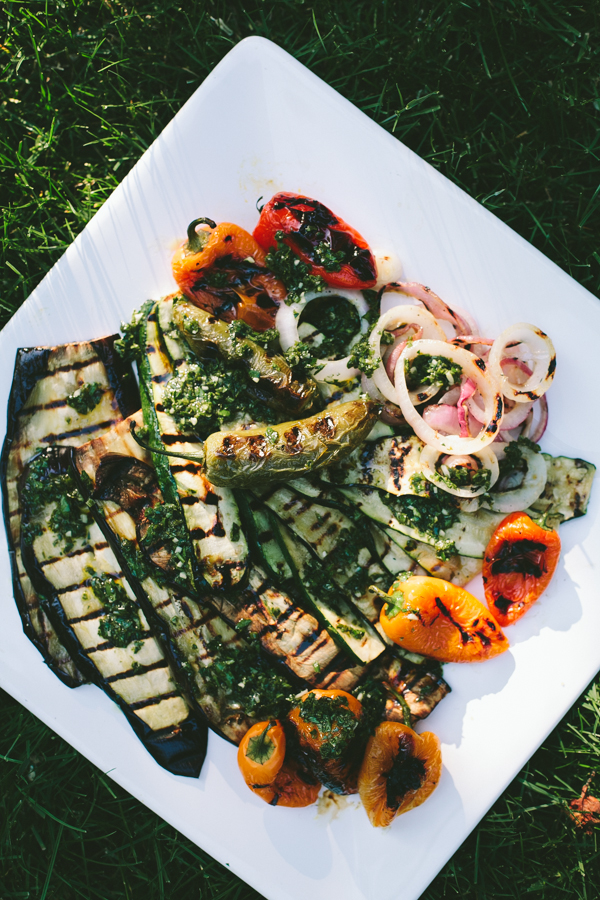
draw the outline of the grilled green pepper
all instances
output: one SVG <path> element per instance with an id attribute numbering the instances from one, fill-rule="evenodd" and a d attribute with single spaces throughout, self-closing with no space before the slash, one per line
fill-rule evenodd
<path id="1" fill-rule="evenodd" d="M 296 477 L 304 473 L 315 471 L 345 458 L 361 443 L 374 425 L 379 409 L 373 401 L 358 399 L 331 407 L 320 414 L 304 419 L 261 428 L 215 433 L 207 438 L 204 445 L 204 460 L 206 476 L 215 485 L 238 487 L 252 487 Z"/>
<path id="2" fill-rule="evenodd" d="M 237 363 L 246 370 L 251 382 L 249 390 L 267 404 L 291 413 L 299 413 L 310 406 L 317 395 L 317 384 L 309 379 L 303 382 L 296 379 L 283 356 L 273 353 L 247 337 L 238 337 L 228 324 L 210 313 L 184 300 L 177 300 L 173 307 L 173 321 L 193 352 L 201 358 L 217 353 L 223 359 Z"/>

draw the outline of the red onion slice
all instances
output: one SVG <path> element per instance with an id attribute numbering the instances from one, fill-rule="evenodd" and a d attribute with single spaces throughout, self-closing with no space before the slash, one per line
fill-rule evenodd
<path id="1" fill-rule="evenodd" d="M 536 399 L 544 394 L 553 380 L 556 366 L 556 356 L 553 344 L 549 337 L 537 327 L 527 323 L 519 323 L 506 328 L 493 344 L 488 360 L 488 364 L 493 375 L 499 381 L 503 395 L 519 403 L 525 403 Z M 528 348 L 532 359 L 533 371 L 524 384 L 516 384 L 511 382 L 508 376 L 504 373 L 502 364 L 507 356 L 506 352 L 507 345 L 525 344 Z"/>
<path id="2" fill-rule="evenodd" d="M 531 420 L 525 428 L 522 433 L 524 437 L 528 437 L 533 443 L 538 443 L 546 430 L 548 422 L 548 402 L 546 397 L 542 396 L 537 403 L 533 407 Z M 537 422 L 533 424 L 534 418 L 537 418 Z"/>
<path id="3" fill-rule="evenodd" d="M 403 305 L 392 309 L 382 315 L 373 329 L 369 338 L 369 346 L 375 358 L 381 358 L 381 337 L 384 330 L 394 330 L 404 326 L 413 325 L 417 328 L 421 328 L 424 337 L 445 341 L 445 335 L 433 316 L 426 309 L 412 305 Z M 372 376 L 373 381 L 385 398 L 396 404 L 397 398 L 394 385 L 387 373 L 382 359 L 378 368 Z"/>
<path id="4" fill-rule="evenodd" d="M 411 346 L 406 347 L 397 363 L 395 383 L 398 403 L 407 421 L 424 443 L 429 444 L 444 453 L 456 455 L 475 453 L 493 442 L 498 432 L 503 412 L 503 402 L 501 393 L 482 360 L 466 350 L 445 342 L 433 340 L 414 341 Z M 461 367 L 463 375 L 474 382 L 483 400 L 486 420 L 479 434 L 474 437 L 461 437 L 441 434 L 439 430 L 428 424 L 415 408 L 411 400 L 406 383 L 404 362 L 409 362 L 421 354 L 446 357 Z"/>
<path id="5" fill-rule="evenodd" d="M 388 293 L 394 292 L 412 297 L 422 302 L 429 311 L 435 318 L 450 322 L 453 326 L 457 335 L 465 334 L 473 332 L 472 322 L 467 322 L 457 311 L 452 309 L 436 294 L 430 288 L 415 282 L 391 282 L 380 290 L 380 300 Z"/>

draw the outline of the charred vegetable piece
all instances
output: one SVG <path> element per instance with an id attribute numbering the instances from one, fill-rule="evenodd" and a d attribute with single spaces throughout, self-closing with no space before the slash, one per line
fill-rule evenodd
<path id="1" fill-rule="evenodd" d="M 287 592 L 273 586 L 259 567 L 255 566 L 250 570 L 248 586 L 236 596 L 216 595 L 212 598 L 214 605 L 227 620 L 238 627 L 247 626 L 247 632 L 257 636 L 263 649 L 288 668 L 293 675 L 312 685 L 319 682 L 320 675 L 340 653 L 336 644 L 317 618 L 299 607 Z"/>
<path id="2" fill-rule="evenodd" d="M 263 496 L 263 501 L 311 550 L 315 559 L 310 568 L 312 575 L 311 587 L 325 592 L 325 585 L 334 586 L 334 594 L 341 596 L 357 609 L 370 623 L 378 623 L 380 607 L 373 604 L 373 594 L 369 587 L 374 584 L 387 591 L 393 580 L 393 575 L 382 566 L 369 528 L 361 528 L 348 516 L 335 507 L 325 506 L 295 492 L 287 486 L 282 486 Z M 315 579 L 323 584 L 320 588 L 314 584 Z"/>
<path id="3" fill-rule="evenodd" d="M 399 815 L 422 804 L 436 788 L 441 776 L 442 764 L 440 742 L 436 735 L 430 732 L 417 734 L 405 725 L 393 722 L 385 722 L 378 727 L 368 743 L 358 778 L 358 785 L 361 801 L 373 826 L 382 827 L 389 825 Z"/>
<path id="4" fill-rule="evenodd" d="M 304 419 L 261 428 L 217 433 L 209 436 L 205 442 L 205 468 L 208 479 L 215 485 L 248 488 L 283 480 L 320 469 L 342 459 L 364 440 L 376 420 L 377 408 L 373 401 L 357 400 L 328 408 L 326 412 Z"/>
<path id="5" fill-rule="evenodd" d="M 481 572 L 482 560 L 465 556 L 453 555 L 445 559 L 439 558 L 431 545 L 415 539 L 401 532 L 380 524 L 385 516 L 379 517 L 376 521 L 360 515 L 361 523 L 369 522 L 379 556 L 386 568 L 393 574 L 402 571 L 411 571 L 415 574 L 429 574 L 463 586 Z M 290 486 L 306 496 L 317 499 L 322 503 L 343 511 L 357 522 L 357 507 L 339 491 L 317 480 L 304 477 L 290 481 Z M 372 513 L 383 512 L 382 508 L 374 505 Z M 362 493 L 359 497 L 364 500 Z"/>
<path id="6" fill-rule="evenodd" d="M 338 794 L 356 793 L 357 766 L 360 762 L 361 736 L 360 726 L 363 713 L 362 704 L 352 695 L 340 690 L 313 690 L 304 695 L 297 706 L 289 712 L 288 719 L 293 728 L 293 734 L 298 746 L 300 756 L 312 773 L 328 788 Z"/>
<path id="7" fill-rule="evenodd" d="M 180 519 L 187 527 L 192 546 L 188 557 L 212 589 L 232 588 L 244 577 L 248 563 L 248 548 L 241 526 L 238 508 L 232 493 L 215 487 L 207 477 L 203 465 L 192 459 L 167 458 L 155 452 L 153 460 L 165 502 L 179 509 Z M 159 316 L 164 316 L 165 324 L 170 321 L 171 301 L 166 300 L 149 308 L 142 326 L 145 353 L 140 366 L 144 419 L 150 433 L 153 447 L 186 455 L 197 455 L 201 445 L 196 437 L 180 433 L 173 419 L 165 412 L 163 404 L 165 387 L 173 376 L 175 365 L 166 347 L 159 325 Z M 184 363 L 185 355 L 170 336 L 168 345 L 183 354 L 177 358 Z M 192 573 L 185 571 L 190 579 Z"/>
<path id="8" fill-rule="evenodd" d="M 383 706 L 380 718 L 400 722 L 413 727 L 416 722 L 427 717 L 451 689 L 442 676 L 442 666 L 435 660 L 413 654 L 403 652 L 394 648 L 387 651 L 369 670 L 367 681 L 355 691 L 359 699 L 363 700 L 363 691 L 372 694 L 375 686 L 381 686 L 382 692 Z"/>
<path id="9" fill-rule="evenodd" d="M 327 469 L 323 474 L 323 480 L 336 484 L 353 485 L 369 485 L 397 495 L 416 493 L 410 481 L 413 476 L 421 473 L 422 469 L 420 458 L 423 442 L 415 436 L 407 438 L 392 437 L 370 442 L 354 451 L 352 455 L 340 463 Z"/>
<path id="10" fill-rule="evenodd" d="M 304 543 L 298 540 L 285 524 L 277 521 L 274 516 L 273 527 L 292 573 L 290 588 L 303 596 L 303 605 L 313 610 L 325 624 L 332 637 L 351 659 L 359 663 L 368 664 L 378 657 L 384 650 L 383 642 L 369 621 L 349 601 L 344 589 L 335 584 L 328 572 L 315 557 Z"/>
<path id="11" fill-rule="evenodd" d="M 52 448 L 33 460 L 25 470 L 21 493 L 23 505 L 23 558 L 33 585 L 46 597 L 46 609 L 54 625 L 82 673 L 118 703 L 138 736 L 159 764 L 177 774 L 198 776 L 204 758 L 206 746 L 206 728 L 192 713 L 159 643 L 151 630 L 135 595 L 107 541 L 90 514 L 70 473 L 71 448 Z M 65 521 L 64 497 L 68 497 L 70 524 Z"/>
<path id="12" fill-rule="evenodd" d="M 508 650 L 508 641 L 492 614 L 472 595 L 463 589 L 437 578 L 418 576 L 411 576 L 406 579 L 399 579 L 389 591 L 388 601 L 381 611 L 381 625 L 390 639 L 406 650 L 445 662 L 481 662 Z"/>
<path id="13" fill-rule="evenodd" d="M 377 277 L 375 261 L 364 238 L 355 230 L 320 202 L 291 193 L 281 192 L 272 197 L 262 210 L 259 222 L 254 231 L 254 237 L 265 251 L 279 248 L 279 255 L 272 252 L 266 262 L 284 281 L 288 290 L 298 287 L 294 274 L 294 266 L 282 252 L 279 245 L 289 248 L 305 268 L 304 274 L 319 278 L 332 287 L 359 289 L 373 288 Z"/>
<path id="14" fill-rule="evenodd" d="M 18 485 L 24 469 L 34 455 L 52 443 L 75 446 L 85 443 L 92 436 L 104 433 L 124 417 L 139 408 L 139 397 L 133 372 L 114 352 L 115 336 L 91 342 L 82 342 L 46 348 L 20 349 L 17 353 L 8 411 L 8 427 L 1 460 L 3 504 L 13 579 L 13 590 L 25 634 L 35 645 L 53 672 L 68 686 L 77 686 L 83 679 L 40 604 L 38 595 L 24 569 L 21 553 L 21 508 L 18 496 Z M 81 398 L 83 392 L 90 395 L 83 411 L 78 411 L 76 395 Z"/>
<path id="15" fill-rule="evenodd" d="M 416 541 L 431 544 L 440 560 L 449 559 L 458 553 L 462 556 L 482 559 L 488 542 L 496 526 L 503 518 L 502 514 L 480 509 L 473 513 L 463 513 L 452 505 L 447 495 L 443 498 L 407 495 L 398 497 L 373 487 L 340 487 L 340 493 L 359 508 L 368 517 L 392 530 L 397 531 Z"/>
<path id="16" fill-rule="evenodd" d="M 507 626 L 517 621 L 541 595 L 551 581 L 559 560 L 561 544 L 558 532 L 541 527 L 523 512 L 516 512 L 507 516 L 497 527 L 486 549 L 483 567 L 483 580 L 488 608 L 500 625 Z"/>
<path id="17" fill-rule="evenodd" d="M 180 289 L 187 297 L 201 308 L 227 321 L 240 319 L 261 332 L 274 326 L 278 303 L 286 296 L 285 286 L 265 267 L 265 254 L 254 238 L 239 226 L 228 223 L 217 224 L 210 219 L 200 218 L 189 223 L 187 239 L 175 254 L 172 261 L 173 274 Z M 200 231 L 196 230 L 200 225 L 207 226 Z"/>
<path id="18" fill-rule="evenodd" d="M 173 321 L 192 351 L 200 358 L 216 354 L 245 371 L 249 380 L 248 388 L 259 400 L 289 413 L 299 413 L 310 406 L 317 395 L 317 384 L 310 379 L 303 382 L 297 380 L 283 356 L 271 352 L 247 337 L 238 337 L 230 326 L 204 310 L 197 308 L 187 301 L 179 300 L 173 304 Z"/>
<path id="19" fill-rule="evenodd" d="M 585 515 L 596 470 L 594 465 L 583 460 L 564 457 L 553 457 L 547 454 L 543 454 L 547 464 L 547 482 L 543 493 L 533 504 L 529 512 L 532 518 L 542 520 L 549 528 L 555 528 L 562 522 Z"/>
<path id="20" fill-rule="evenodd" d="M 150 617 L 156 615 L 185 678 L 188 682 L 191 695 L 214 729 L 236 742 L 251 721 L 242 708 L 231 708 L 226 694 L 217 686 L 209 686 L 203 673 L 205 667 L 216 661 L 209 645 L 212 639 L 224 641 L 232 647 L 244 648 L 245 642 L 232 627 L 258 638 L 262 649 L 280 663 L 286 665 L 291 675 L 313 683 L 321 666 L 325 667 L 337 652 L 334 644 L 316 620 L 296 607 L 288 595 L 272 587 L 258 567 L 251 570 L 248 588 L 239 593 L 207 597 L 200 602 L 177 589 L 170 578 L 169 566 L 155 556 L 143 552 L 139 525 L 145 521 L 147 507 L 162 500 L 153 470 L 148 466 L 149 454 L 145 460 L 126 455 L 131 437 L 123 422 L 114 432 L 77 451 L 75 461 L 79 471 L 86 474 L 81 488 L 89 484 L 89 496 L 99 522 L 112 546 L 118 548 L 143 591 L 140 601 Z M 166 546 L 166 560 L 172 555 L 172 548 Z M 228 624 L 215 614 L 215 610 L 224 616 Z M 138 456 L 145 452 L 136 445 Z"/>

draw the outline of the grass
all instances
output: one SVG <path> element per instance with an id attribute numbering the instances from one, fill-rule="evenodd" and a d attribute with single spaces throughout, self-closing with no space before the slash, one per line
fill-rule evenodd
<path id="1" fill-rule="evenodd" d="M 103 0 L 5 1 L 2 7 L 0 173 L 3 212 L 0 323 L 4 324 L 191 93 L 234 43 L 252 33 L 273 39 L 491 210 L 594 293 L 600 293 L 600 68 L 600 22 L 597 4 L 581 6 L 548 0 L 447 0 L 426 4 L 395 0 L 324 0 L 312 6 L 301 0 L 203 0 Z M 0 765 L 0 898 L 132 900 L 248 898 L 258 895 L 121 790 L 5 694 L 1 694 Z M 565 801 L 578 795 L 591 770 L 600 767 L 600 687 L 595 682 L 429 888 L 423 900 L 458 897 L 464 900 L 599 898 L 598 832 L 580 834 L 565 814 Z"/>

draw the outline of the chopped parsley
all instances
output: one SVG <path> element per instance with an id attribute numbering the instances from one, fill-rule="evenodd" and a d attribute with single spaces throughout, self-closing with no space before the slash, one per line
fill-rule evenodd
<path id="1" fill-rule="evenodd" d="M 348 700 L 342 696 L 324 696 L 318 697 L 313 693 L 309 693 L 301 703 L 299 707 L 299 715 L 302 720 L 315 726 L 310 736 L 321 741 L 319 751 L 322 759 L 340 759 L 355 740 L 360 720 L 348 706 Z"/>
<path id="2" fill-rule="evenodd" d="M 335 627 L 337 631 L 343 634 L 347 634 L 357 640 L 361 640 L 365 635 L 365 630 L 357 627 L 349 626 L 343 623 L 338 623 Z"/>
<path id="3" fill-rule="evenodd" d="M 277 328 L 268 329 L 262 332 L 255 331 L 254 329 L 241 319 L 236 319 L 229 324 L 229 330 L 235 337 L 241 339 L 248 338 L 260 346 L 266 349 L 274 342 L 278 340 L 279 334 Z"/>
<path id="4" fill-rule="evenodd" d="M 290 304 L 300 301 L 306 291 L 321 291 L 328 286 L 321 276 L 311 275 L 311 266 L 303 262 L 284 241 L 285 235 L 283 231 L 277 231 L 275 235 L 276 243 L 276 249 L 269 252 L 266 257 L 267 268 L 282 280 L 288 292 L 285 302 Z"/>
<path id="5" fill-rule="evenodd" d="M 104 389 L 98 382 L 84 384 L 74 392 L 66 397 L 66 404 L 77 411 L 80 415 L 84 415 L 92 411 L 98 404 L 104 392 Z"/>
<path id="6" fill-rule="evenodd" d="M 140 329 L 153 301 L 147 301 L 140 309 L 133 312 L 130 323 L 121 322 L 121 329 L 122 337 L 116 340 L 114 345 L 116 351 L 120 357 L 126 361 L 131 360 L 135 361 L 142 357 L 144 350 L 142 343 Z"/>
<path id="7" fill-rule="evenodd" d="M 87 539 L 90 515 L 70 473 L 58 474 L 51 470 L 48 458 L 42 455 L 30 463 L 26 479 L 22 492 L 22 501 L 26 515 L 23 527 L 24 542 L 31 544 L 35 537 L 42 534 L 42 523 L 35 520 L 41 516 L 47 506 L 52 503 L 56 504 L 47 522 L 48 527 L 56 536 L 54 546 L 62 544 L 65 553 L 71 553 L 77 540 Z"/>
<path id="8" fill-rule="evenodd" d="M 105 574 L 97 575 L 92 568 L 85 569 L 90 575 L 89 584 L 95 595 L 104 608 L 104 614 L 98 629 L 99 635 L 117 647 L 126 647 L 134 642 L 139 642 L 144 636 L 137 605 L 130 598 L 121 583 Z M 134 652 L 138 652 L 142 645 L 137 643 Z"/>
<path id="9" fill-rule="evenodd" d="M 187 371 L 170 379 L 165 388 L 163 403 L 166 412 L 173 417 L 182 430 L 195 434 L 203 438 L 240 413 L 246 412 L 254 421 L 266 421 L 272 423 L 278 421 L 278 414 L 265 404 L 256 400 L 247 393 L 247 381 L 244 373 L 221 359 L 191 362 Z"/>
<path id="10" fill-rule="evenodd" d="M 248 634 L 243 644 L 224 645 L 220 638 L 216 638 L 209 642 L 207 648 L 214 660 L 212 664 L 201 669 L 202 676 L 216 695 L 226 695 L 230 704 L 238 704 L 247 715 L 257 719 L 280 718 L 286 715 L 292 704 L 295 691 L 289 681 L 270 664 L 261 651 L 259 640 L 257 634 Z"/>
<path id="11" fill-rule="evenodd" d="M 379 367 L 381 359 L 376 356 L 369 344 L 369 334 L 367 333 L 351 348 L 348 364 L 349 369 L 353 367 L 357 368 L 368 377 L 371 377 Z"/>
<path id="12" fill-rule="evenodd" d="M 150 554 L 157 548 L 163 549 L 169 554 L 168 573 L 177 580 L 184 582 L 185 588 L 190 586 L 192 579 L 189 556 L 189 534 L 180 507 L 170 503 L 161 503 L 153 507 L 146 507 L 144 513 L 148 526 L 140 542 L 144 550 Z"/>
<path id="13" fill-rule="evenodd" d="M 460 488 L 470 487 L 474 489 L 483 488 L 486 492 L 489 488 L 491 479 L 491 471 L 483 466 L 475 470 L 468 467 L 460 465 L 456 466 L 448 466 L 443 464 L 437 469 L 437 474 L 442 481 L 446 483 L 449 487 Z"/>
<path id="14" fill-rule="evenodd" d="M 499 461 L 499 481 L 512 473 L 524 471 L 526 465 L 522 450 L 527 449 L 537 453 L 540 453 L 540 446 L 525 437 L 521 436 L 515 441 L 511 441 L 506 445 L 503 459 Z"/>
<path id="15" fill-rule="evenodd" d="M 424 384 L 438 384 L 445 387 L 451 387 L 459 383 L 462 375 L 462 368 L 445 357 L 433 356 L 426 354 L 418 354 L 414 359 L 405 361 L 406 384 L 409 390 L 414 390 Z"/>
<path id="16" fill-rule="evenodd" d="M 330 296 L 313 300 L 307 307 L 300 319 L 313 325 L 324 338 L 315 350 L 322 359 L 328 358 L 337 359 L 347 354 L 350 341 L 360 331 L 360 317 L 357 310 L 350 301 L 342 297 Z"/>
<path id="17" fill-rule="evenodd" d="M 458 519 L 459 509 L 453 498 L 447 495 L 439 497 L 435 495 L 429 496 L 404 495 L 400 496 L 389 495 L 387 502 L 400 522 L 420 532 L 431 540 L 437 555 L 441 559 L 446 559 L 457 553 L 454 542 L 445 538 L 445 532 L 453 526 Z M 413 476 L 411 483 L 414 490 L 415 480 L 424 476 Z"/>

